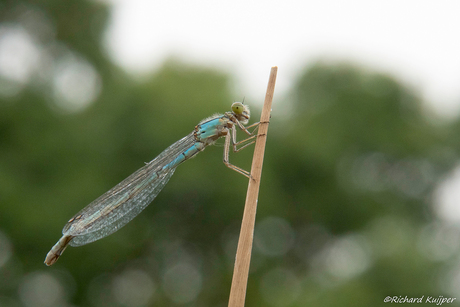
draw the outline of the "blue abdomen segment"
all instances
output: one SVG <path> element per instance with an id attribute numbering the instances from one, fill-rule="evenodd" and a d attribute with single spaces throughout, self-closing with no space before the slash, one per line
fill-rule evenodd
<path id="1" fill-rule="evenodd" d="M 203 150 L 206 146 L 204 144 L 200 142 L 196 142 L 196 143 L 182 153 L 178 155 L 175 159 L 168 164 L 163 167 L 162 170 L 174 168 L 178 166 L 178 165 L 186 160 L 191 158 L 199 152 Z"/>

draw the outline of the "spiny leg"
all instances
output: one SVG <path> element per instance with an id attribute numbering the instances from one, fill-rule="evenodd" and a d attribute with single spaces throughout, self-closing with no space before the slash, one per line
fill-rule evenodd
<path id="1" fill-rule="evenodd" d="M 251 128 L 255 127 L 251 133 L 250 131 L 251 135 L 254 135 L 254 133 L 259 127 L 260 122 L 257 122 L 255 123 L 245 127 L 246 131 L 247 130 Z"/>
<path id="2" fill-rule="evenodd" d="M 255 140 L 251 142 L 244 145 L 238 149 L 237 150 L 237 146 L 255 138 L 257 135 L 254 134 L 256 130 L 257 130 L 259 126 L 259 122 L 258 122 L 246 127 L 242 126 L 239 122 L 237 122 L 238 126 L 243 129 L 241 130 L 243 131 L 251 137 L 238 141 L 236 139 L 236 130 L 233 126 L 232 133 L 232 138 L 233 152 L 237 152 L 246 147 L 254 143 L 256 141 Z M 251 132 L 250 133 L 248 129 L 254 127 L 255 127 L 253 131 Z"/>
<path id="3" fill-rule="evenodd" d="M 223 161 L 225 165 L 231 169 L 236 171 L 241 174 L 249 178 L 250 180 L 250 173 L 247 171 L 230 163 L 229 160 L 229 158 L 230 144 L 232 140 L 232 136 L 228 133 L 225 137 L 224 151 L 223 156 Z"/>
<path id="4" fill-rule="evenodd" d="M 268 121 L 266 122 L 257 122 L 246 127 L 242 125 L 239 121 L 235 119 L 235 122 L 240 129 L 244 132 L 251 137 L 255 137 L 255 134 L 254 134 L 258 129 L 260 124 L 263 123 L 269 123 Z M 238 142 L 236 142 L 236 136 L 234 139 L 234 143 L 241 143 L 251 138 Z M 249 132 L 248 128 L 249 129 L 253 127 L 255 127 L 252 132 Z"/>
<path id="5" fill-rule="evenodd" d="M 253 136 L 255 131 L 257 130 L 260 123 L 261 122 L 257 122 L 246 127 L 242 125 L 239 121 L 235 119 L 235 122 L 240 129 L 248 135 L 251 136 Z M 253 127 L 255 127 L 255 129 L 251 132 L 250 133 L 248 129 L 249 129 Z"/>
<path id="6" fill-rule="evenodd" d="M 246 144 L 245 144 L 239 148 L 236 146 L 247 142 L 255 138 L 256 138 L 257 135 L 252 135 L 249 137 L 243 140 L 239 141 L 236 140 L 236 130 L 235 128 L 231 128 L 232 136 L 232 142 L 233 152 L 237 152 L 254 143 L 255 143 L 255 140 L 252 141 Z"/>
<path id="7" fill-rule="evenodd" d="M 251 141 L 251 142 L 246 144 L 239 148 L 237 148 L 237 146 L 248 141 L 253 139 L 257 137 L 259 135 L 255 135 L 255 133 L 258 129 L 261 122 L 258 122 L 246 127 L 243 126 L 244 129 L 245 130 L 241 129 L 246 133 L 251 136 L 247 138 L 240 141 L 236 141 L 236 130 L 234 127 L 232 130 L 232 138 L 233 152 L 237 152 L 254 143 L 255 143 L 255 140 Z M 255 127 L 252 132 L 249 132 L 248 129 L 254 127 Z M 240 126 L 240 124 L 238 121 L 238 126 Z M 267 122 L 262 122 L 265 123 Z"/>

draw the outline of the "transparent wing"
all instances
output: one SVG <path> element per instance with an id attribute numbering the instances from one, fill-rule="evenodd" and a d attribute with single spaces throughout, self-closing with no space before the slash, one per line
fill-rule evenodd
<path id="1" fill-rule="evenodd" d="M 70 242 L 70 246 L 80 246 L 95 241 L 113 233 L 122 227 L 136 216 L 151 203 L 167 183 L 174 172 L 177 165 L 168 165 L 187 149 L 195 143 L 195 139 L 192 132 L 166 149 L 158 156 L 153 160 L 108 191 L 79 212 L 67 223 L 63 229 L 63 234 L 75 237 Z"/>
<path id="2" fill-rule="evenodd" d="M 174 172 L 175 168 L 173 168 L 161 176 L 148 181 L 143 188 L 142 186 L 137 194 L 127 201 L 120 200 L 120 205 L 115 208 L 111 208 L 112 211 L 99 215 L 98 223 L 92 224 L 93 225 L 101 226 L 96 230 L 75 236 L 70 242 L 70 246 L 80 246 L 98 240 L 115 232 L 129 222 L 151 203 L 167 183 Z M 71 232 L 66 234 L 74 235 Z"/>

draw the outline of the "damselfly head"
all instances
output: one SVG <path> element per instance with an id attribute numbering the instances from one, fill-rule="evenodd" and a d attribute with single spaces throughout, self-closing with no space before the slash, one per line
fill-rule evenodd
<path id="1" fill-rule="evenodd" d="M 250 113 L 249 106 L 247 105 L 245 105 L 241 102 L 234 102 L 231 107 L 233 113 L 238 120 L 239 121 L 243 124 L 247 124 L 250 118 Z"/>

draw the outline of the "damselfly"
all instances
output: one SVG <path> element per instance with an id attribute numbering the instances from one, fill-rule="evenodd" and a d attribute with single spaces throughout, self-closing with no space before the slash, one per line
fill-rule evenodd
<path id="1" fill-rule="evenodd" d="M 195 127 L 194 131 L 170 146 L 154 159 L 88 205 L 69 220 L 62 230 L 63 235 L 46 256 L 45 264 L 49 266 L 55 263 L 68 245 L 79 246 L 98 240 L 113 233 L 128 223 L 153 201 L 169 180 L 178 165 L 191 158 L 221 137 L 225 137 L 223 161 L 226 166 L 250 178 L 250 173 L 230 163 L 229 162 L 229 153 L 231 144 L 234 152 L 238 151 L 254 143 L 256 135 L 247 130 L 252 127 L 257 127 L 258 123 L 245 127 L 249 120 L 250 114 L 248 106 L 240 102 L 234 102 L 231 107 L 232 111 L 212 116 L 203 120 Z M 250 137 L 240 141 L 236 141 L 236 126 Z"/>

